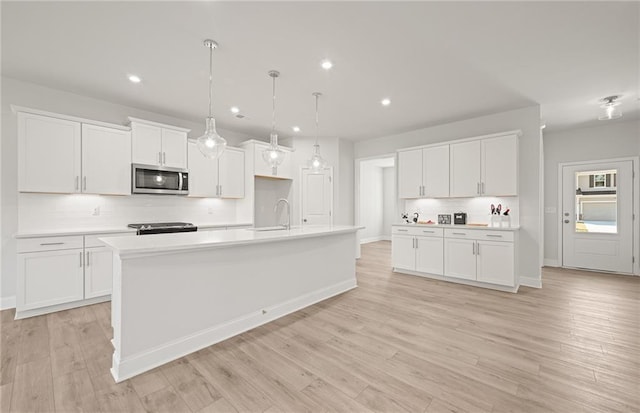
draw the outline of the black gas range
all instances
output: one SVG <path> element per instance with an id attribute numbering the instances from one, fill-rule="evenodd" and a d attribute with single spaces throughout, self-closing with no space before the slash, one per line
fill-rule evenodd
<path id="1" fill-rule="evenodd" d="M 164 233 L 191 232 L 197 231 L 197 227 L 191 223 L 179 222 L 170 222 L 166 223 L 149 223 L 133 224 L 129 224 L 128 227 L 137 229 L 137 235 L 161 234 Z"/>

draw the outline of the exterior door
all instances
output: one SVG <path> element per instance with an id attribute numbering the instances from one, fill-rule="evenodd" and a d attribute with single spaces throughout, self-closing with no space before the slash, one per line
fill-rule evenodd
<path id="1" fill-rule="evenodd" d="M 332 172 L 331 168 L 325 168 L 322 173 L 311 173 L 307 167 L 302 170 L 302 186 L 301 190 L 302 196 L 302 225 L 332 225 Z"/>
<path id="2" fill-rule="evenodd" d="M 629 161 L 621 161 L 562 166 L 562 266 L 623 273 L 633 273 L 633 162 Z"/>

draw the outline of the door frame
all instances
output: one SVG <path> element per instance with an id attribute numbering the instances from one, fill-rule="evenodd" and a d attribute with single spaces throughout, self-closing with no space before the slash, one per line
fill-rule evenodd
<path id="1" fill-rule="evenodd" d="M 299 190 L 300 194 L 299 201 L 300 213 L 299 220 L 299 224 L 301 227 L 304 225 L 303 220 L 304 188 L 304 171 L 311 169 L 305 166 L 301 166 L 299 173 L 300 181 Z M 334 202 L 334 171 L 332 166 L 329 166 L 323 169 L 329 170 L 330 176 L 331 189 L 330 194 L 330 224 L 328 225 L 333 225 L 334 219 L 334 211 L 335 207 Z"/>
<path id="2" fill-rule="evenodd" d="M 615 158 L 592 160 L 565 162 L 558 163 L 558 179 L 557 210 L 558 252 L 558 262 L 560 267 L 566 268 L 563 261 L 563 230 L 562 221 L 563 195 L 563 167 L 568 166 L 586 165 L 613 162 L 628 161 L 632 161 L 632 209 L 634 216 L 632 228 L 632 249 L 635 259 L 633 266 L 633 275 L 640 275 L 640 257 L 635 255 L 640 243 L 640 180 L 638 176 L 640 161 L 640 157 L 623 157 L 619 158 Z M 599 272 L 605 272 L 598 270 L 592 270 Z"/>
<path id="3" fill-rule="evenodd" d="M 361 162 L 381 159 L 394 158 L 394 169 L 395 193 L 394 214 L 397 218 L 399 209 L 398 186 L 398 156 L 397 152 L 396 152 L 354 159 L 354 225 L 361 226 L 360 219 L 360 176 Z M 360 243 L 359 238 L 357 243 Z"/>

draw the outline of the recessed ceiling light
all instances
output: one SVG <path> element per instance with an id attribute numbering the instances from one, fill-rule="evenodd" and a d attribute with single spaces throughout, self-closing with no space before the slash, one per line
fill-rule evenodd
<path id="1" fill-rule="evenodd" d="M 329 60 L 326 59 L 322 61 L 321 65 L 323 69 L 328 70 L 332 68 L 333 67 L 333 63 Z"/>
<path id="2" fill-rule="evenodd" d="M 294 132 L 300 132 L 300 128 L 297 126 L 293 126 L 292 128 Z"/>
<path id="3" fill-rule="evenodd" d="M 238 107 L 234 106 L 230 108 L 231 112 L 235 114 L 239 113 L 240 111 L 240 109 Z"/>
<path id="4" fill-rule="evenodd" d="M 392 101 L 388 98 L 384 98 L 383 100 L 382 98 L 381 104 L 384 106 L 389 106 L 391 102 Z"/>
<path id="5" fill-rule="evenodd" d="M 141 78 L 136 75 L 129 75 L 128 78 L 132 83 L 139 83 L 141 82 Z"/>

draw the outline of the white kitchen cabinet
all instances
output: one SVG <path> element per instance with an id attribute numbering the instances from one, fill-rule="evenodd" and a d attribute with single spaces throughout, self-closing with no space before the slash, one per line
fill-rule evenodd
<path id="1" fill-rule="evenodd" d="M 101 247 L 85 248 L 84 273 L 84 299 L 110 295 L 112 291 L 113 269 L 113 253 L 107 246 Z"/>
<path id="2" fill-rule="evenodd" d="M 263 160 L 263 151 L 269 148 L 269 144 L 265 142 L 253 140 L 250 140 L 242 143 L 242 147 L 246 150 L 246 156 L 252 167 L 253 175 L 278 179 L 294 179 L 294 166 L 292 152 L 294 151 L 290 148 L 280 146 L 278 147 L 286 153 L 283 161 L 277 168 L 272 168 Z"/>
<path id="3" fill-rule="evenodd" d="M 129 129 L 124 128 L 101 126 L 78 121 L 18 111 L 19 157 L 19 192 L 71 193 L 83 193 L 117 195 L 130 195 L 130 168 L 131 158 L 130 154 L 131 140 Z"/>
<path id="4" fill-rule="evenodd" d="M 517 163 L 518 157 L 517 134 L 509 135 L 450 144 L 450 197 L 499 196 L 517 196 L 517 188 L 518 170 Z"/>
<path id="5" fill-rule="evenodd" d="M 195 197 L 244 198 L 245 172 L 245 155 L 244 150 L 236 148 L 227 147 L 218 160 L 210 159 L 203 156 L 198 149 L 196 143 L 189 143 L 188 146 L 190 187 L 188 196 Z"/>
<path id="6" fill-rule="evenodd" d="M 441 145 L 426 148 L 403 151 L 398 151 L 398 190 L 400 198 L 421 198 L 425 197 L 432 198 L 449 197 L 449 145 Z"/>
<path id="7" fill-rule="evenodd" d="M 56 305 L 83 299 L 84 274 L 83 269 L 83 249 L 58 250 L 18 254 L 18 279 L 16 301 L 16 308 L 17 312 Z"/>
<path id="8" fill-rule="evenodd" d="M 79 122 L 22 112 L 17 112 L 18 128 L 18 191 L 25 192 L 72 193 L 80 191 L 81 161 L 81 126 Z"/>
<path id="9" fill-rule="evenodd" d="M 132 163 L 163 166 L 187 169 L 187 134 L 190 130 L 130 117 L 128 118 L 131 122 L 132 136 Z"/>
<path id="10" fill-rule="evenodd" d="M 510 242 L 505 242 L 485 241 L 479 240 L 477 243 L 477 281 L 508 286 L 513 286 L 515 281 L 514 276 L 514 244 Z"/>
<path id="11" fill-rule="evenodd" d="M 451 239 L 445 238 L 444 243 L 444 275 L 451 277 L 472 280 L 476 280 L 476 269 L 475 240 L 461 239 Z"/>
<path id="12" fill-rule="evenodd" d="M 394 268 L 414 271 L 438 275 L 443 275 L 443 231 L 439 228 L 433 228 L 393 226 L 392 229 L 392 264 Z"/>
<path id="13" fill-rule="evenodd" d="M 130 131 L 109 128 L 87 124 L 82 124 L 82 192 L 93 194 L 120 195 L 127 195 L 131 193 L 131 136 Z"/>

